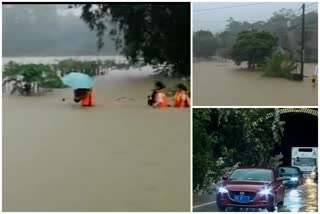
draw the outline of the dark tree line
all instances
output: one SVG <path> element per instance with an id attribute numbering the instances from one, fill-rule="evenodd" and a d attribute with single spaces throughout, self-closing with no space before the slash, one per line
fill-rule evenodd
<path id="1" fill-rule="evenodd" d="M 97 4 L 93 5 L 89 4 L 82 5 L 78 5 L 82 10 L 81 18 L 89 25 L 90 29 L 96 31 L 98 38 L 98 44 L 99 48 L 104 47 L 103 39 L 105 35 L 110 35 L 115 42 L 117 49 L 129 59 L 132 63 L 136 63 L 142 60 L 147 64 L 151 64 L 156 66 L 163 65 L 163 71 L 173 71 L 173 74 L 179 76 L 190 76 L 190 3 L 163 3 L 159 4 L 149 3 L 135 3 L 131 4 L 125 3 L 110 4 Z"/>
<path id="2" fill-rule="evenodd" d="M 292 10 L 282 9 L 281 11 L 275 12 L 271 18 L 266 21 L 259 21 L 252 23 L 246 21 L 242 22 L 237 21 L 232 18 L 229 19 L 224 31 L 211 36 L 210 40 L 205 47 L 203 43 L 196 41 L 202 41 L 204 38 L 204 33 L 194 32 L 194 51 L 204 46 L 203 52 L 200 55 L 207 54 L 207 57 L 211 57 L 213 53 L 221 57 L 231 58 L 232 48 L 236 41 L 240 32 L 253 30 L 261 32 L 262 31 L 270 32 L 277 40 L 277 45 L 290 52 L 292 56 L 298 59 L 298 52 L 300 45 L 301 15 L 296 15 Z M 305 17 L 306 29 L 305 36 L 306 40 L 305 47 L 305 56 L 307 61 L 316 61 L 317 57 L 317 37 L 318 13 L 314 12 L 308 12 Z M 287 25 L 289 21 L 291 25 Z M 211 51 L 209 51 L 209 46 Z M 209 32 L 206 33 L 208 35 Z M 199 54 L 195 55 L 199 56 Z"/>
<path id="3" fill-rule="evenodd" d="M 208 182 L 216 182 L 220 180 L 222 175 L 226 173 L 226 169 L 232 167 L 237 164 L 241 166 L 273 167 L 277 167 L 277 160 L 273 155 L 275 148 L 279 147 L 282 141 L 283 129 L 283 123 L 277 110 L 273 109 L 194 109 L 193 116 L 193 188 L 205 188 Z M 272 117 L 266 120 L 262 119 L 269 113 L 274 113 Z"/>

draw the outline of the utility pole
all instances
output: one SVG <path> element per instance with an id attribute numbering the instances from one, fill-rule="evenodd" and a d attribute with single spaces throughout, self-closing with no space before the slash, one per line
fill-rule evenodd
<path id="1" fill-rule="evenodd" d="M 305 26 L 305 5 L 303 2 L 302 9 L 302 20 L 301 37 L 301 56 L 300 61 L 301 65 L 300 66 L 300 70 L 301 80 L 305 79 L 304 78 L 304 42 Z"/>

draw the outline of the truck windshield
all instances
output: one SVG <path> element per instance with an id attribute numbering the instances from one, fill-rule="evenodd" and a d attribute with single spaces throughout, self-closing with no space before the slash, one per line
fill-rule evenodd
<path id="1" fill-rule="evenodd" d="M 299 166 L 315 166 L 316 164 L 316 159 L 314 158 L 295 158 L 294 163 L 294 165 Z"/>

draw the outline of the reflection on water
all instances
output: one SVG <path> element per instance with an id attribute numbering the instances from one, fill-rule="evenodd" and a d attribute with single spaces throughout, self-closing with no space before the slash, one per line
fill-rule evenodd
<path id="1" fill-rule="evenodd" d="M 278 208 L 275 212 L 318 212 L 318 184 L 310 182 L 296 188 L 285 189 L 285 193 L 284 204 L 283 206 L 278 206 Z M 193 194 L 193 206 L 194 206 L 193 210 L 196 212 L 219 212 L 216 202 L 216 194 L 208 195 L 201 195 Z M 239 208 L 229 208 L 225 211 L 232 212 L 258 212 L 256 211 L 263 212 L 267 212 L 267 209 Z"/>
<path id="2" fill-rule="evenodd" d="M 317 212 L 318 208 L 318 186 L 316 183 L 312 182 L 305 183 L 305 184 L 296 188 L 290 189 L 286 189 L 285 200 L 284 205 L 283 207 L 279 209 L 279 211 L 300 212 Z"/>
<path id="3" fill-rule="evenodd" d="M 150 108 L 146 105 L 146 97 L 153 85 L 153 80 L 147 77 L 129 76 L 130 69 L 126 75 L 115 74 L 113 79 L 108 76 L 97 77 L 96 90 L 97 107 L 84 109 L 72 103 L 72 91 L 68 89 L 56 90 L 46 96 L 23 97 L 19 96 L 3 96 L 3 210 L 8 211 L 188 211 L 190 207 L 190 167 L 189 110 L 180 110 L 176 109 L 158 110 Z M 115 101 L 120 97 L 126 97 L 127 99 Z M 65 103 L 60 100 L 66 98 Z"/>

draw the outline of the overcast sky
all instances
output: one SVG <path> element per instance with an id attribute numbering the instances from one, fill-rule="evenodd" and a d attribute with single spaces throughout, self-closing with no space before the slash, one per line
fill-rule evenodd
<path id="1" fill-rule="evenodd" d="M 236 3 L 209 3 L 193 3 L 193 31 L 202 30 L 209 30 L 213 32 L 220 32 L 224 30 L 227 23 L 226 19 L 227 20 L 231 17 L 238 21 L 247 21 L 251 23 L 260 20 L 265 21 L 271 17 L 273 13 L 282 9 L 283 8 L 289 9 L 293 9 L 296 14 L 300 14 L 302 10 L 300 9 L 303 3 L 296 3 L 298 2 L 290 3 L 286 2 L 280 3 L 275 2 L 259 3 L 250 2 Z M 318 5 L 309 1 L 306 5 L 306 12 L 311 11 L 317 10 Z"/>

